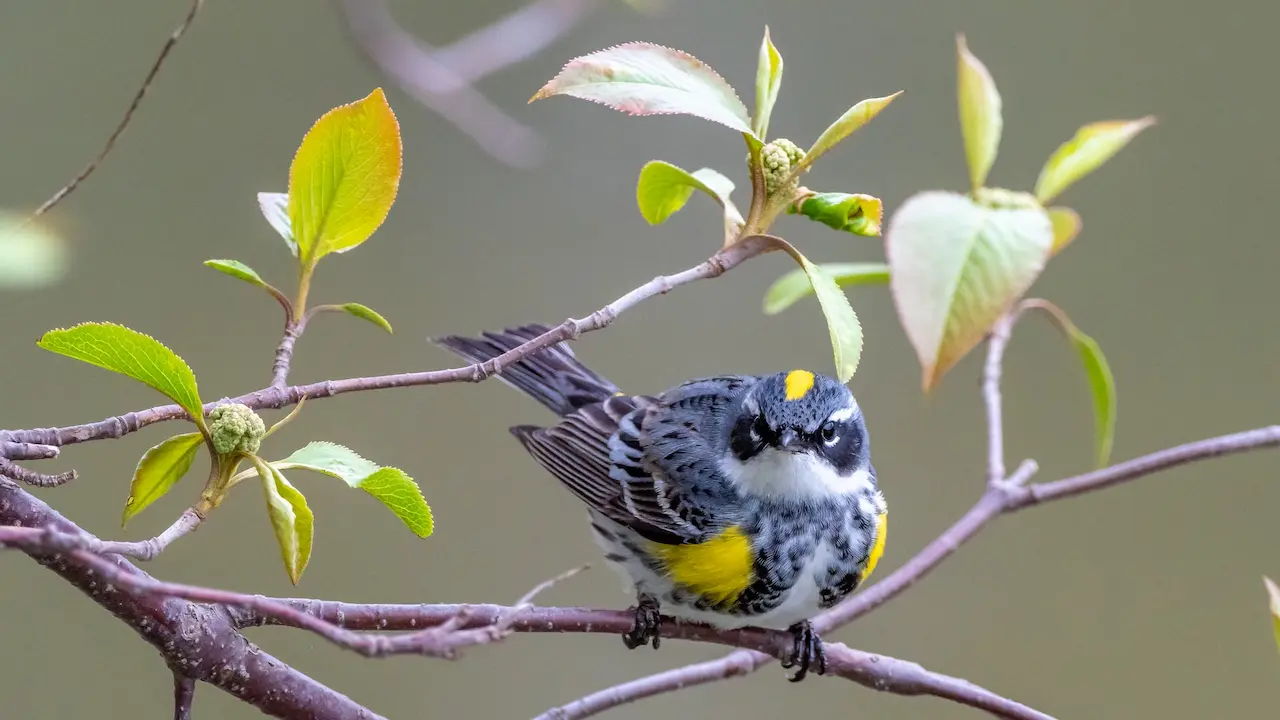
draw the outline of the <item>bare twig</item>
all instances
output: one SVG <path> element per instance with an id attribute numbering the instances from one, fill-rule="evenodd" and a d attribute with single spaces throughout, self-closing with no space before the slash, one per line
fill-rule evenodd
<path id="1" fill-rule="evenodd" d="M 291 387 L 270 387 L 229 400 L 257 409 L 276 409 L 307 399 L 331 397 L 342 393 L 459 382 L 480 382 L 500 372 L 502 368 L 559 342 L 574 340 L 583 334 L 607 327 L 620 315 L 643 301 L 694 281 L 715 278 L 751 258 L 776 249 L 777 239 L 758 234 L 722 250 L 705 261 L 680 273 L 658 277 L 636 288 L 589 315 L 576 319 L 569 319 L 542 335 L 486 362 L 451 369 L 332 380 Z M 155 423 L 188 417 L 178 405 L 165 405 L 76 426 L 8 431 L 9 440 L 60 446 L 94 440 L 119 438 Z M 205 412 L 211 410 L 221 400 L 205 405 Z"/>
<path id="2" fill-rule="evenodd" d="M 1003 436 L 1003 420 L 1000 381 L 1004 352 L 1010 339 L 1012 330 L 1017 318 L 1017 311 L 1013 311 L 1000 318 L 995 324 L 989 336 L 987 358 L 984 368 L 982 390 L 988 418 L 988 466 L 987 479 L 989 485 L 1004 481 L 1005 475 Z"/>
<path id="3" fill-rule="evenodd" d="M 59 448 L 51 446 L 38 444 L 15 442 L 0 439 L 0 458 L 15 460 L 27 460 L 50 459 L 57 457 L 59 453 Z M 4 433 L 0 433 L 1 438 Z"/>
<path id="4" fill-rule="evenodd" d="M 77 478 L 77 472 L 73 470 L 54 475 L 44 474 L 18 465 L 5 458 L 0 457 L 0 475 L 10 478 L 31 486 L 48 488 L 60 486 Z"/>
<path id="5" fill-rule="evenodd" d="M 61 188 L 35 210 L 31 217 L 35 218 L 41 216 L 72 192 L 93 173 L 113 148 L 116 142 L 126 129 L 169 54 L 189 28 L 203 4 L 203 0 L 193 0 L 186 16 L 168 38 L 132 100 L 123 117 L 100 151 L 75 178 Z"/>
<path id="6" fill-rule="evenodd" d="M 151 539 L 135 542 L 99 541 L 91 551 L 101 554 L 116 554 L 144 561 L 152 560 L 167 548 L 171 543 L 193 531 L 200 525 L 203 519 L 194 509 L 187 508 L 172 525 L 159 535 Z"/>
<path id="7" fill-rule="evenodd" d="M 191 720 L 191 714 L 195 690 L 195 681 L 175 669 L 173 673 L 174 683 L 174 720 Z"/>
<path id="8" fill-rule="evenodd" d="M 271 388 L 284 388 L 290 371 L 293 352 L 296 341 L 303 331 L 305 326 L 303 322 L 294 323 L 288 322 L 274 356 L 273 373 Z"/>

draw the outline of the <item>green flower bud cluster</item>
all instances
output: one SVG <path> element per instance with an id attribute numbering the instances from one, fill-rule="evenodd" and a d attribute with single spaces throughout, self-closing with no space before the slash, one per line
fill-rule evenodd
<path id="1" fill-rule="evenodd" d="M 793 142 L 784 138 L 780 138 L 764 145 L 761 151 L 762 168 L 767 191 L 771 194 L 777 191 L 794 166 L 804 157 L 805 152 Z"/>
<path id="2" fill-rule="evenodd" d="M 228 454 L 237 452 L 248 453 L 257 453 L 266 430 L 263 420 L 251 409 L 243 404 L 228 403 L 216 406 L 209 414 L 209 428 L 214 448 L 219 454 Z"/>

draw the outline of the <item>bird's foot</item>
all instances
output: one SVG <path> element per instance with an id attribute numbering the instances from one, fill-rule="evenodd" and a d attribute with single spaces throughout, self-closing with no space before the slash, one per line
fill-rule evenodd
<path id="1" fill-rule="evenodd" d="M 658 600 L 651 595 L 641 594 L 638 599 L 638 603 L 634 610 L 634 621 L 632 629 L 621 636 L 627 649 L 634 649 L 651 643 L 654 649 L 658 649 L 660 642 L 659 628 L 660 624 L 660 608 Z"/>
<path id="2" fill-rule="evenodd" d="M 827 665 L 825 651 L 822 640 L 814 630 L 811 623 L 806 620 L 791 626 L 788 630 L 793 634 L 794 642 L 792 655 L 781 663 L 784 668 L 798 667 L 794 676 L 790 678 L 790 682 L 798 682 L 804 679 L 811 668 L 815 669 L 817 674 L 822 675 L 826 673 Z"/>

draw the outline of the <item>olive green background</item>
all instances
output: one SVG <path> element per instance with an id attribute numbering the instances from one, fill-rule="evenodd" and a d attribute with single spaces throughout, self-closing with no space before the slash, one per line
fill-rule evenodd
<path id="1" fill-rule="evenodd" d="M 703 196 L 662 227 L 647 227 L 634 206 L 635 173 L 650 158 L 720 169 L 747 188 L 741 139 L 727 129 L 687 117 L 632 118 L 571 98 L 524 104 L 571 57 L 620 42 L 646 39 L 690 51 L 723 73 L 750 105 L 759 37 L 767 22 L 787 64 L 772 132 L 806 144 L 855 100 L 907 90 L 885 113 L 820 162 L 807 185 L 882 196 L 891 211 L 920 189 L 964 189 L 967 179 L 956 116 L 954 34 L 962 31 L 1000 84 L 1007 128 L 991 183 L 1028 190 L 1047 155 L 1086 121 L 1156 114 L 1161 122 L 1060 199 L 1084 215 L 1085 233 L 1050 265 L 1033 292 L 1058 302 L 1108 351 L 1121 394 L 1116 459 L 1274 421 L 1277 399 L 1277 161 L 1274 29 L 1280 6 L 1246 2 L 914 0 L 846 2 L 675 1 L 653 18 L 611 2 L 542 54 L 480 83 L 492 100 L 543 135 L 549 153 L 536 171 L 509 170 L 372 70 L 347 41 L 331 2 L 208 2 L 112 156 L 53 216 L 73 245 L 72 273 L 56 288 L 2 295 L 0 428 L 84 423 L 161 402 L 158 394 L 126 379 L 36 349 L 42 331 L 86 320 L 114 320 L 161 338 L 195 367 L 206 400 L 266 385 L 281 316 L 269 296 L 200 266 L 206 257 L 236 257 L 283 286 L 292 286 L 292 258 L 257 212 L 256 191 L 285 191 L 289 161 L 304 132 L 323 111 L 385 85 L 404 134 L 405 165 L 398 204 L 368 244 L 321 264 L 313 301 L 368 303 L 395 324 L 394 337 L 349 317 L 322 316 L 297 345 L 296 382 L 452 365 L 425 337 L 584 315 L 647 279 L 697 264 L 718 246 L 719 219 Z M 1280 707 L 1280 671 L 1260 575 L 1280 576 L 1280 492 L 1273 453 L 1203 463 L 1000 520 L 901 599 L 830 638 L 967 678 L 1062 718 L 1263 717 Z M 370 498 L 323 477 L 296 477 L 317 515 L 314 559 L 296 590 L 284 574 L 258 490 L 247 483 L 200 529 L 147 567 L 162 577 L 257 593 L 392 602 L 512 601 L 542 579 L 596 558 L 579 506 L 506 435 L 507 425 L 551 420 L 537 404 L 496 382 L 350 395 L 314 403 L 264 451 L 279 458 L 311 439 L 335 440 L 417 477 L 438 518 L 435 536 L 419 541 Z M 187 4 L 152 0 L 117 3 L 9 0 L 0 5 L 0 206 L 31 208 L 68 179 L 97 151 Z M 262 647 L 391 718 L 523 718 L 610 684 L 723 653 L 723 648 L 679 642 L 627 653 L 616 636 L 518 636 L 453 663 L 409 657 L 367 661 L 293 629 L 252 630 Z M 876 467 L 893 512 L 883 578 L 960 515 L 983 489 L 985 427 L 977 387 L 980 357 L 970 355 L 929 398 L 885 288 L 850 292 L 866 330 L 866 352 L 852 385 L 869 418 Z M 16 553 L 0 555 L 0 701 L 6 718 L 169 718 L 171 678 L 153 649 L 58 578 Z M 627 389 L 650 393 L 699 374 L 831 368 L 827 330 L 812 298 L 776 318 L 761 315 L 762 292 L 790 263 L 774 255 L 644 304 L 575 346 L 583 360 Z M 1082 369 L 1055 331 L 1036 316 L 1018 328 L 1005 371 L 1008 463 L 1034 456 L 1046 481 L 1090 468 L 1093 422 Z M 617 709 L 611 718 L 978 717 L 979 713 L 940 700 L 882 695 L 847 682 L 816 679 L 794 687 L 773 664 L 757 674 Z M 118 519 L 136 457 L 178 428 L 170 423 L 120 440 L 73 447 L 41 470 L 80 469 L 78 482 L 38 495 L 103 537 L 141 539 L 163 529 L 199 492 L 199 470 L 122 532 Z M 517 6 L 505 2 L 397 3 L 401 21 L 428 41 L 443 44 Z M 882 244 L 788 217 L 776 229 L 818 262 L 882 259 Z M 601 566 L 546 593 L 544 603 L 623 607 L 631 600 Z M 201 685 L 196 718 L 253 718 L 257 712 Z"/>

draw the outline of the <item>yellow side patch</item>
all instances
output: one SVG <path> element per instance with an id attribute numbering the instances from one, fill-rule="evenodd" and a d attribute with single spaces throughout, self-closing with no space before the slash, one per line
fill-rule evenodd
<path id="1" fill-rule="evenodd" d="M 867 562 L 861 577 L 860 582 L 864 581 L 872 574 L 883 554 L 885 548 L 887 525 L 887 511 L 880 514 L 877 520 L 876 529 L 876 537 L 873 545 L 869 553 Z"/>
<path id="2" fill-rule="evenodd" d="M 738 526 L 732 526 L 704 543 L 679 545 L 651 544 L 652 551 L 664 563 L 669 578 L 676 584 L 716 604 L 733 602 L 751 584 L 753 563 L 750 540 Z"/>
<path id="3" fill-rule="evenodd" d="M 814 384 L 815 378 L 814 374 L 808 371 L 796 369 L 788 373 L 785 379 L 785 396 L 786 400 L 791 401 L 802 399 L 812 388 Z"/>

